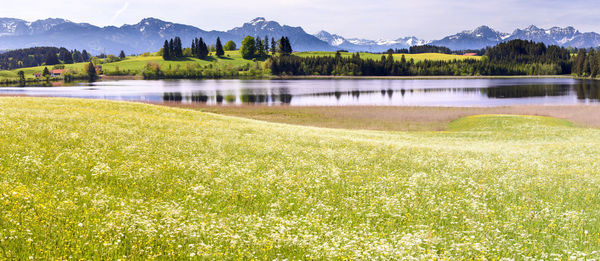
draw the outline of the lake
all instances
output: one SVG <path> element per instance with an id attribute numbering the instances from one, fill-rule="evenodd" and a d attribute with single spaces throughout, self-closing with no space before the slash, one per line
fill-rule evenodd
<path id="1" fill-rule="evenodd" d="M 210 105 L 229 105 L 252 104 L 301 106 L 341 106 L 364 105 L 389 106 L 451 106 L 468 107 L 522 105 L 560 105 L 600 103 L 600 81 L 563 78 L 543 78 L 541 79 L 450 79 L 420 80 L 354 79 L 348 80 L 326 79 L 304 80 L 165 80 L 149 81 L 143 80 L 104 81 L 92 83 L 78 83 L 73 86 L 43 87 L 0 87 L 0 95 L 13 95 L 63 97 L 152 102 L 157 103 L 170 102 L 193 103 L 204 103 Z"/>

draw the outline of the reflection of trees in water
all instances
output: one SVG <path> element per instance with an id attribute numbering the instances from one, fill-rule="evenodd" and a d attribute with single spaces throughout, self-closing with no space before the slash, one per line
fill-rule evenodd
<path id="1" fill-rule="evenodd" d="M 487 95 L 487 97 L 492 98 L 523 98 L 534 97 L 557 96 L 563 96 L 568 95 L 571 89 L 571 85 L 516 85 L 514 86 L 502 86 L 486 88 L 481 89 L 482 93 Z"/>
<path id="2" fill-rule="evenodd" d="M 446 93 L 450 94 L 455 93 L 479 93 L 483 94 L 489 98 L 520 98 L 554 96 L 565 96 L 570 94 L 572 90 L 576 91 L 578 99 L 584 99 L 600 101 L 600 81 L 583 81 L 577 84 L 573 85 L 556 84 L 552 85 L 531 85 L 501 86 L 486 88 L 438 88 L 398 90 L 389 89 L 373 90 L 355 90 L 326 92 L 292 95 L 287 88 L 283 88 L 271 90 L 242 89 L 240 95 L 235 95 L 229 94 L 225 95 L 218 91 L 214 94 L 208 94 L 205 92 L 194 92 L 188 97 L 179 92 L 164 93 L 163 98 L 165 102 L 181 102 L 185 99 L 195 103 L 201 103 L 216 102 L 217 104 L 228 103 L 234 103 L 239 100 L 240 102 L 250 104 L 290 104 L 295 97 L 329 97 L 333 99 L 339 100 L 345 97 L 351 98 L 357 100 L 364 96 L 380 94 L 384 98 L 387 96 L 391 100 L 396 93 L 404 97 L 408 93 L 412 94 L 416 93 L 425 95 L 432 94 Z"/>
<path id="3" fill-rule="evenodd" d="M 385 97 L 386 95 L 391 99 L 393 95 L 394 91 L 395 90 L 389 89 L 382 89 L 381 92 L 382 97 Z M 401 94 L 404 95 L 405 90 L 404 89 L 400 90 L 404 93 Z"/>
<path id="4" fill-rule="evenodd" d="M 588 99 L 586 100 L 600 101 L 600 81 L 595 81 L 592 80 L 588 81 L 582 81 L 581 83 L 574 86 L 577 96 L 578 99 L 583 100 Z"/>
<path id="5" fill-rule="evenodd" d="M 573 90 L 575 90 L 578 99 L 582 100 L 586 99 L 600 101 L 600 81 L 581 81 L 580 83 L 572 85 L 563 85 L 559 84 L 551 85 L 530 85 L 510 86 L 490 87 L 492 88 L 481 89 L 482 93 L 486 94 L 489 98 L 521 98 L 534 97 L 557 96 L 567 96 Z"/>
<path id="6" fill-rule="evenodd" d="M 210 98 L 206 95 L 200 92 L 194 92 L 193 94 L 192 92 L 190 99 L 192 102 L 199 103 L 207 103 L 209 99 Z"/>
<path id="7" fill-rule="evenodd" d="M 280 103 L 285 104 L 290 104 L 293 98 L 293 95 L 287 93 L 287 89 L 283 88 L 277 90 L 276 93 L 254 93 L 255 90 L 242 90 L 242 94 L 238 96 L 229 94 L 230 95 L 224 95 L 218 91 L 214 94 L 208 94 L 205 92 L 194 92 L 189 96 L 185 96 L 180 92 L 171 92 L 163 93 L 163 102 L 177 102 L 190 101 L 194 103 L 207 103 L 213 101 L 221 105 L 223 102 L 234 103 L 238 100 L 243 103 L 258 104 Z"/>
<path id="8" fill-rule="evenodd" d="M 183 99 L 183 97 L 181 93 L 179 92 L 168 92 L 163 94 L 163 100 L 166 102 L 181 102 Z"/>
<path id="9" fill-rule="evenodd" d="M 240 97 L 240 101 L 244 103 L 260 104 L 279 103 L 286 104 L 290 104 L 293 98 L 293 94 L 289 94 L 289 88 L 279 88 L 269 92 L 266 90 L 251 90 L 243 89 Z"/>

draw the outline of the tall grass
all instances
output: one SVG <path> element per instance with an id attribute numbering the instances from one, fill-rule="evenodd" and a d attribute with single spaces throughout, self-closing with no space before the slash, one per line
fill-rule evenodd
<path id="1" fill-rule="evenodd" d="M 336 130 L 274 124 L 185 110 L 130 103 L 61 99 L 23 98 L 1 98 L 0 108 L 0 259 L 180 259 L 193 258 L 216 259 L 549 259 L 592 259 L 600 256 L 600 170 L 597 159 L 600 154 L 600 130 L 573 128 L 567 121 L 541 117 L 487 115 L 467 117 L 453 122 L 448 132 L 379 132 Z"/>

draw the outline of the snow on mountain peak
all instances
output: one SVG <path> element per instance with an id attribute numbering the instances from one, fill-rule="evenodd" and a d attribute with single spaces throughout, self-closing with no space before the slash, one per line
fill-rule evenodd
<path id="1" fill-rule="evenodd" d="M 258 17 L 250 21 L 250 25 L 251 24 L 255 26 L 259 24 L 259 23 L 263 23 L 267 21 L 266 20 L 264 17 Z"/>

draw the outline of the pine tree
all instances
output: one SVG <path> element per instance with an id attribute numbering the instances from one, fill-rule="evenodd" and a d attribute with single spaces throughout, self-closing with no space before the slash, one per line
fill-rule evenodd
<path id="1" fill-rule="evenodd" d="M 268 36 L 265 36 L 263 44 L 264 44 L 264 51 L 265 55 L 268 55 L 270 47 L 269 49 L 269 40 Z"/>
<path id="2" fill-rule="evenodd" d="M 21 85 L 25 85 L 25 75 L 23 71 L 19 71 L 18 73 L 19 79 L 19 84 Z"/>
<path id="3" fill-rule="evenodd" d="M 166 60 L 170 60 L 171 56 L 170 58 L 170 48 L 168 40 L 165 40 L 163 48 L 163 59 Z"/>
<path id="4" fill-rule="evenodd" d="M 44 67 L 44 69 L 42 74 L 45 78 L 46 77 L 50 76 L 50 73 L 47 67 Z"/>
<path id="5" fill-rule="evenodd" d="M 120 60 L 121 59 L 125 59 L 126 57 L 126 56 L 123 50 L 122 49 L 119 55 Z"/>
<path id="6" fill-rule="evenodd" d="M 192 40 L 191 48 L 192 56 L 196 56 L 196 39 Z"/>
<path id="7" fill-rule="evenodd" d="M 79 52 L 76 48 L 72 53 L 72 57 L 73 61 L 77 63 L 84 62 L 82 58 L 82 56 L 81 52 Z"/>
<path id="8" fill-rule="evenodd" d="M 90 60 L 90 56 L 88 52 L 84 49 L 83 51 L 82 49 L 82 58 L 83 62 L 86 62 Z"/>
<path id="9" fill-rule="evenodd" d="M 169 44 L 169 58 L 172 59 L 176 57 L 174 41 L 174 39 L 170 39 Z"/>
<path id="10" fill-rule="evenodd" d="M 279 53 L 283 55 L 288 55 L 292 53 L 292 48 L 288 38 L 287 37 L 283 37 L 280 39 L 279 46 Z"/>
<path id="11" fill-rule="evenodd" d="M 53 52 L 49 52 L 48 54 L 47 52 L 45 63 L 47 65 L 55 65 L 60 63 L 58 59 L 58 58 L 57 54 Z"/>
<path id="12" fill-rule="evenodd" d="M 274 38 L 271 38 L 271 54 L 274 55 L 275 55 L 275 54 L 277 51 L 277 46 L 276 42 Z"/>
<path id="13" fill-rule="evenodd" d="M 96 80 L 97 76 L 96 69 L 93 63 L 92 64 L 91 60 L 87 66 L 87 72 L 89 80 L 92 81 Z"/>
<path id="14" fill-rule="evenodd" d="M 216 55 L 219 56 L 223 56 L 225 53 L 223 49 L 223 47 L 220 39 L 218 36 L 216 43 Z"/>
<path id="15" fill-rule="evenodd" d="M 181 58 L 183 57 L 183 53 L 182 42 L 180 38 L 179 37 L 175 37 L 175 54 L 176 58 Z"/>
<path id="16" fill-rule="evenodd" d="M 199 39 L 200 45 L 200 58 L 202 59 L 206 59 L 204 58 L 208 57 L 209 51 L 207 44 L 204 42 L 203 38 L 201 38 Z"/>
<path id="17" fill-rule="evenodd" d="M 72 64 L 73 62 L 72 55 L 70 51 L 65 48 L 60 48 L 59 50 L 60 60 L 62 60 L 64 64 Z"/>
<path id="18" fill-rule="evenodd" d="M 263 57 L 264 55 L 264 46 L 262 41 L 260 37 L 256 36 L 258 37 L 255 37 L 255 41 L 256 47 L 255 46 L 256 51 L 256 55 L 260 57 Z"/>

